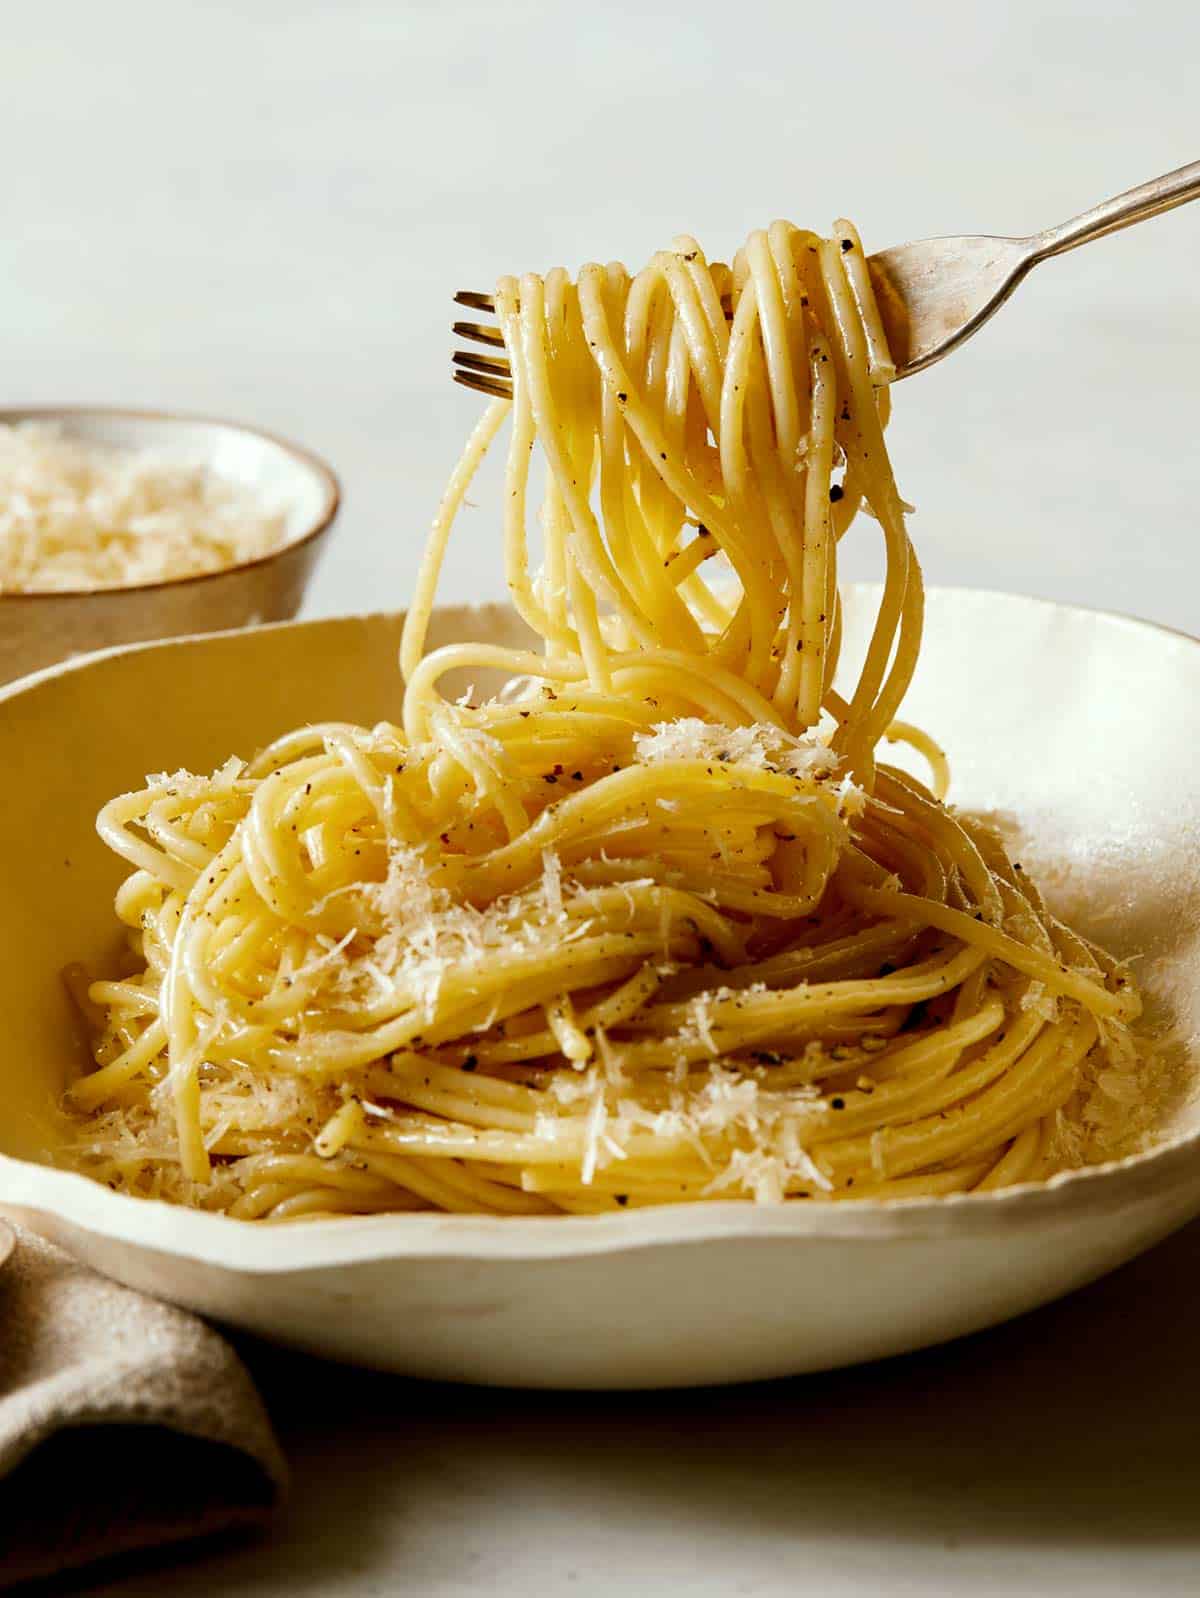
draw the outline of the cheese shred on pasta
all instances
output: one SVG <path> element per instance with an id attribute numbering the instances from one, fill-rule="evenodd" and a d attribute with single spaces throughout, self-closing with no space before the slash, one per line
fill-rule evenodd
<path id="1" fill-rule="evenodd" d="M 945 1194 L 1034 1180 L 1084 1158 L 1088 1097 L 1098 1079 L 1132 1080 L 1139 997 L 1117 964 L 1057 921 L 992 829 L 945 806 L 946 760 L 928 736 L 896 719 L 919 655 L 923 584 L 883 439 L 893 370 L 857 233 L 842 221 L 826 239 L 781 222 L 751 236 L 730 267 L 708 262 L 694 239 L 680 238 L 633 278 L 618 264 L 500 280 L 495 297 L 515 392 L 484 410 L 436 519 L 403 637 L 404 724 L 309 726 L 209 776 L 162 775 L 103 809 L 100 834 L 133 869 L 116 898 L 132 951 L 125 975 L 84 986 L 96 1027 L 95 1068 L 69 1091 L 76 1163 L 112 1187 L 259 1220 L 425 1208 L 534 1215 L 719 1199 L 845 1199 Z M 507 422 L 503 552 L 512 602 L 533 635 L 527 649 L 466 642 L 426 653 L 426 634 L 447 538 L 480 459 Z M 883 546 L 884 583 L 869 648 L 853 686 L 834 689 L 841 633 L 836 554 L 859 510 L 869 511 Z M 906 739 L 930 765 L 929 787 L 879 759 L 883 739 Z M 545 461 L 538 557 L 530 553 L 534 451 Z M 497 698 L 454 697 L 464 680 L 508 679 Z"/>

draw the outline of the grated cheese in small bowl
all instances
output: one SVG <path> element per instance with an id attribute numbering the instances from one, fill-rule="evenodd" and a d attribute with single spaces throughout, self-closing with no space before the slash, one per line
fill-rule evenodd
<path id="1" fill-rule="evenodd" d="M 140 586 L 204 574 L 256 560 L 281 548 L 287 540 L 286 510 L 267 503 L 258 493 L 182 456 L 155 450 L 117 448 L 66 436 L 56 424 L 24 421 L 0 426 L 0 593 L 49 593 Z"/>

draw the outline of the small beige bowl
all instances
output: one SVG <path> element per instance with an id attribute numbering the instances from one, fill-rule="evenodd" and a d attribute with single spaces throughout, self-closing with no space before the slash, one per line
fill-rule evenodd
<path id="1" fill-rule="evenodd" d="M 340 506 L 340 487 L 332 470 L 314 454 L 257 429 L 219 419 L 98 407 L 45 407 L 0 410 L 0 425 L 31 421 L 59 426 L 66 436 L 88 443 L 126 449 L 159 451 L 201 462 L 229 480 L 261 493 L 269 502 L 286 507 L 286 541 L 277 551 L 255 560 L 207 573 L 153 584 L 91 590 L 0 594 L 0 684 L 74 656 L 114 645 L 209 632 L 293 618 L 299 608 L 322 544 Z"/>

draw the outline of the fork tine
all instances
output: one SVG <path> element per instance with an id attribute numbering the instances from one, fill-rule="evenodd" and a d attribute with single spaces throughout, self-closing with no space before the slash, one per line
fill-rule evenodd
<path id="1" fill-rule="evenodd" d="M 466 351 L 455 351 L 452 357 L 453 363 L 457 366 L 498 378 L 508 379 L 512 376 L 507 360 L 501 357 L 487 355 Z"/>
<path id="2" fill-rule="evenodd" d="M 452 374 L 455 381 L 468 388 L 499 398 L 513 399 L 513 389 L 510 369 L 506 358 L 455 350 L 452 358 L 455 369 Z M 457 335 L 500 349 L 504 349 L 504 339 L 500 329 L 475 322 L 457 321 L 452 324 L 452 331 Z M 492 295 L 462 290 L 454 296 L 456 303 L 478 311 L 495 314 L 495 303 Z"/>
<path id="3" fill-rule="evenodd" d="M 452 325 L 452 332 L 460 336 L 497 347 L 504 348 L 504 337 L 498 328 L 483 324 L 456 320 Z"/>
<path id="4" fill-rule="evenodd" d="M 464 386 L 491 396 L 512 400 L 513 396 L 511 383 L 497 380 L 474 372 L 455 369 L 452 374 L 455 381 Z"/>

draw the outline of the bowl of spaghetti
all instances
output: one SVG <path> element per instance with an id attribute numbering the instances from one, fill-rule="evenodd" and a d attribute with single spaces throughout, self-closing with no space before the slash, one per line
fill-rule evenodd
<path id="1" fill-rule="evenodd" d="M 67 406 L 0 410 L 0 684 L 88 651 L 125 643 L 280 620 L 295 615 L 339 506 L 340 488 L 330 467 L 306 450 L 253 427 L 213 418 L 106 407 Z"/>
<path id="2" fill-rule="evenodd" d="M 786 1374 L 918 1347 L 1000 1320 L 1093 1278 L 1200 1211 L 1192 1041 L 1200 1015 L 1200 882 L 1190 862 L 1200 796 L 1190 759 L 1200 676 L 1198 645 L 1147 625 L 1000 594 L 925 590 L 884 442 L 892 373 L 857 235 L 842 222 L 828 239 L 776 223 L 723 268 L 683 238 L 634 278 L 614 267 L 501 280 L 494 296 L 513 386 L 483 411 L 438 515 L 410 610 L 126 648 L 48 673 L 0 697 L 0 759 L 23 770 L 7 805 L 15 858 L 0 901 L 0 990 L 9 1024 L 1 1062 L 0 1202 L 129 1283 L 315 1351 L 426 1375 L 530 1385 L 668 1385 Z M 475 466 L 510 421 L 503 543 L 511 607 L 437 608 L 437 570 Z M 838 589 L 836 552 L 863 510 L 884 545 L 884 582 Z M 530 458 L 539 444 L 546 463 L 539 571 L 529 545 Z"/>

